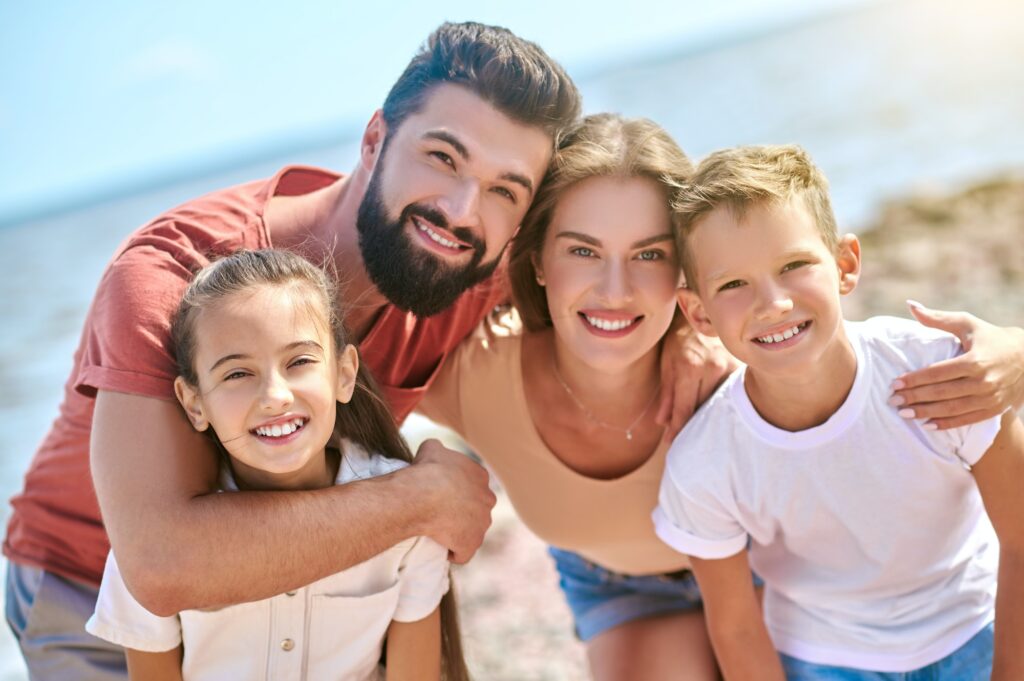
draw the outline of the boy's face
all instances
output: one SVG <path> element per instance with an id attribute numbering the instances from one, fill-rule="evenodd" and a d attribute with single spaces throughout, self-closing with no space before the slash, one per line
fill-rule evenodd
<path id="1" fill-rule="evenodd" d="M 753 369 L 774 375 L 809 370 L 842 340 L 840 295 L 852 292 L 859 274 L 860 256 L 858 239 L 850 234 L 842 238 L 835 254 L 824 243 L 817 226 L 799 197 L 784 204 L 761 204 L 750 207 L 740 222 L 727 207 L 718 208 L 699 221 L 687 241 L 696 267 L 696 290 L 683 290 L 679 301 L 694 327 L 706 335 L 717 335 L 732 354 Z"/>

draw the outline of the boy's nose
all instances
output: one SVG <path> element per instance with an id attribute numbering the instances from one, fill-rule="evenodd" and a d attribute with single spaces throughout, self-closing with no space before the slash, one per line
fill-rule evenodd
<path id="1" fill-rule="evenodd" d="M 793 303 L 791 298 L 785 290 L 779 287 L 769 285 L 761 288 L 757 308 L 757 314 L 760 319 L 772 319 L 789 313 L 793 308 Z"/>

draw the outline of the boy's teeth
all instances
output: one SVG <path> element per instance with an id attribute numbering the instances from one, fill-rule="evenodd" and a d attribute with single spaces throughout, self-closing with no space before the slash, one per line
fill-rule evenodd
<path id="1" fill-rule="evenodd" d="M 455 249 L 461 248 L 461 245 L 455 242 L 449 240 L 436 233 L 424 224 L 416 220 L 415 222 L 416 227 L 434 241 L 448 248 Z"/>
<path id="2" fill-rule="evenodd" d="M 786 340 L 801 332 L 800 325 L 787 329 L 784 332 L 756 338 L 759 342 L 769 344 Z"/>
<path id="3" fill-rule="evenodd" d="M 586 320 L 592 325 L 600 329 L 608 331 L 617 331 L 625 328 L 634 323 L 634 320 L 615 320 L 615 321 L 598 318 L 585 315 Z"/>
<path id="4" fill-rule="evenodd" d="M 260 427 L 256 429 L 256 433 L 261 436 L 268 437 L 280 437 L 289 435 L 301 428 L 304 423 L 303 418 L 297 418 L 284 424 L 277 424 L 270 426 Z"/>

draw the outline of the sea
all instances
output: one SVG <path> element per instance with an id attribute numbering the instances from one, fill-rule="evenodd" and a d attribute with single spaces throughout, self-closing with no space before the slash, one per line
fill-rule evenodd
<path id="1" fill-rule="evenodd" d="M 610 111 L 651 118 L 666 127 L 694 159 L 723 146 L 752 143 L 798 143 L 806 147 L 829 177 L 840 228 L 856 230 L 867 226 L 886 202 L 914 192 L 949 190 L 1006 173 L 1024 173 L 1024 5 L 1015 0 L 978 0 L 968 3 L 939 0 L 888 0 L 821 14 L 795 23 L 754 26 L 699 42 L 664 46 L 632 59 L 602 63 L 576 76 L 587 112 Z M 0 215 L 0 318 L 5 320 L 0 340 L 0 496 L 4 500 L 19 490 L 34 450 L 56 413 L 84 316 L 102 270 L 119 243 L 133 229 L 162 210 L 216 188 L 270 175 L 286 163 L 307 163 L 345 171 L 355 164 L 359 130 L 347 129 L 324 141 L 262 155 L 257 151 L 244 160 L 223 159 L 141 185 L 126 180 L 126 190 L 114 188 L 93 200 L 7 223 Z M 0 681 L 27 678 L 7 628 L 0 628 Z M 408 428 L 413 437 L 431 426 L 415 419 Z M 3 503 L 0 517 L 5 523 L 11 509 Z"/>

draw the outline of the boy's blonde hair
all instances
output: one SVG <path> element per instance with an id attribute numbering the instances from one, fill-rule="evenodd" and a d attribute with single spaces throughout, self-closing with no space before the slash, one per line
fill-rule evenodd
<path id="1" fill-rule="evenodd" d="M 702 219 L 719 207 L 726 207 L 738 221 L 753 206 L 768 204 L 782 204 L 800 197 L 817 225 L 823 241 L 833 254 L 838 249 L 839 235 L 829 196 L 827 179 L 818 167 L 814 165 L 806 151 L 797 145 L 736 146 L 712 153 L 699 164 L 692 178 L 677 192 L 674 204 L 677 246 L 688 288 L 696 290 L 696 270 L 694 260 L 687 245 L 688 238 Z"/>

